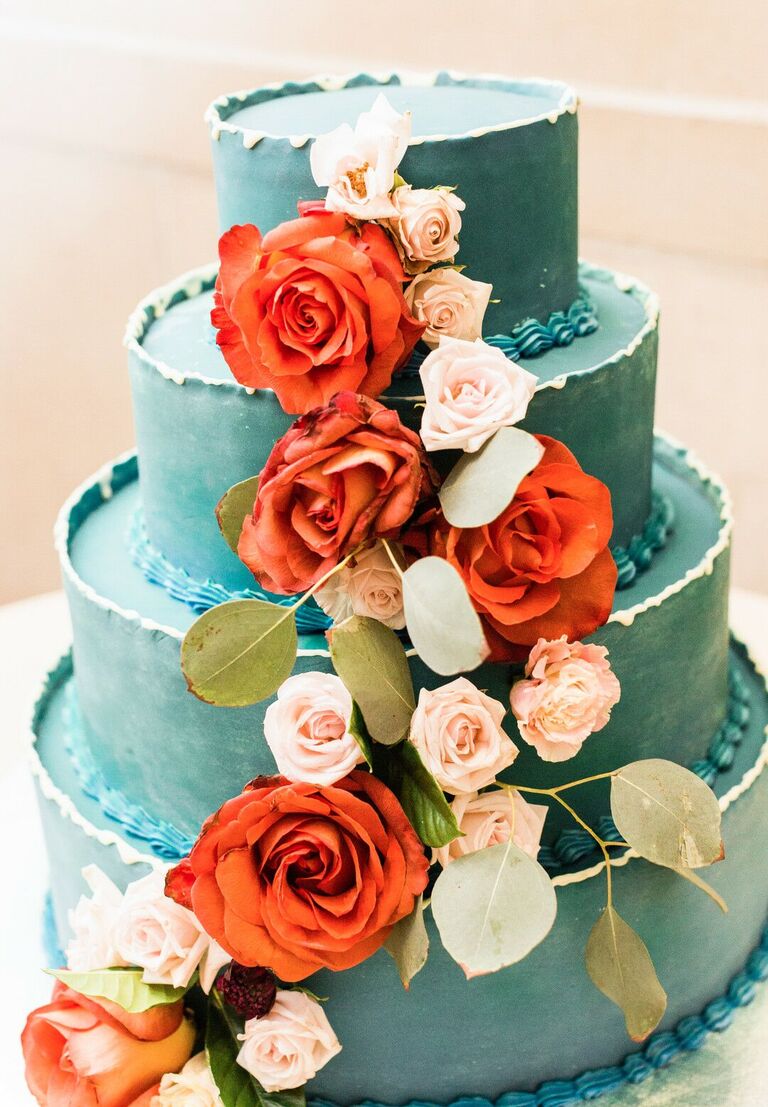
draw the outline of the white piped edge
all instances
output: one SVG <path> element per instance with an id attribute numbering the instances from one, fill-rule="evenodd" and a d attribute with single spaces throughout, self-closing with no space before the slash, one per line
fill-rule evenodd
<path id="1" fill-rule="evenodd" d="M 343 75 L 319 75 L 300 82 L 273 82 L 217 97 L 206 110 L 204 118 L 210 129 L 211 138 L 217 142 L 224 132 L 241 136 L 244 148 L 252 149 L 265 138 L 288 141 L 294 148 L 301 148 L 318 136 L 302 133 L 285 135 L 242 127 L 223 118 L 221 112 L 244 103 L 256 91 L 280 91 L 288 84 L 317 84 L 322 91 L 340 91 L 361 75 L 370 77 L 377 83 L 370 86 L 372 95 L 377 88 L 386 93 L 386 87 L 393 77 L 400 77 L 401 85 L 434 86 L 438 77 L 446 75 L 456 82 L 468 80 L 494 81 L 510 85 L 560 89 L 560 97 L 556 106 L 550 110 L 517 120 L 480 127 L 450 135 L 434 134 L 410 138 L 409 146 L 415 146 L 430 143 L 481 137 L 486 134 L 514 129 L 544 120 L 554 125 L 562 115 L 576 113 L 578 106 L 578 97 L 573 88 L 561 82 L 539 78 L 515 79 L 496 74 L 464 74 L 456 71 L 442 70 L 426 73 L 395 70 L 381 73 L 351 73 Z M 297 91 L 296 96 L 305 94 Z"/>
<path id="2" fill-rule="evenodd" d="M 733 526 L 733 517 L 730 497 L 722 481 L 710 471 L 696 455 L 667 435 L 657 433 L 656 438 L 680 455 L 681 462 L 696 474 L 705 486 L 714 492 L 720 503 L 720 527 L 716 541 L 706 551 L 698 563 L 660 592 L 629 608 L 612 612 L 607 622 L 631 626 L 637 617 L 659 606 L 668 598 L 679 593 L 696 580 L 712 573 L 717 559 L 730 545 Z M 185 632 L 140 615 L 137 611 L 125 608 L 101 595 L 90 585 L 84 582 L 74 568 L 69 552 L 69 519 L 74 508 L 87 492 L 97 485 L 102 491 L 107 484 L 112 495 L 112 481 L 115 468 L 128 462 L 136 456 L 135 451 L 128 451 L 103 467 L 76 488 L 61 508 L 54 529 L 54 545 L 60 560 L 63 575 L 84 598 L 98 607 L 137 624 L 144 630 L 161 633 L 182 642 Z M 320 647 L 311 649 L 300 648 L 297 652 L 298 657 L 330 657 L 329 650 Z M 412 648 L 406 651 L 408 656 L 417 656 L 416 650 Z"/>
<path id="3" fill-rule="evenodd" d="M 29 761 L 32 773 L 37 782 L 44 797 L 54 803 L 62 817 L 70 821 L 88 837 L 105 847 L 116 849 L 122 862 L 127 865 L 143 864 L 160 871 L 166 871 L 172 864 L 151 854 L 142 853 L 114 831 L 97 828 L 79 812 L 72 798 L 54 784 L 48 772 L 43 765 L 36 748 L 36 736 L 30 728 Z M 732 787 L 718 799 L 722 815 L 756 783 L 768 763 L 768 725 L 765 729 L 765 740 L 754 763 Z M 552 884 L 556 887 L 567 887 L 597 877 L 604 871 L 607 863 L 603 860 L 588 868 L 569 874 L 562 874 L 552 878 Z M 624 867 L 632 860 L 639 859 L 639 854 L 629 848 L 619 857 L 610 859 L 612 869 Z M 757 662 L 748 647 L 744 646 L 747 660 L 763 683 L 766 684 L 766 674 Z"/>

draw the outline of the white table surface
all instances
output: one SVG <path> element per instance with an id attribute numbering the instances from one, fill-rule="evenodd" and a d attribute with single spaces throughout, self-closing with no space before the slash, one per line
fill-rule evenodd
<path id="1" fill-rule="evenodd" d="M 46 862 L 33 790 L 25 762 L 30 713 L 43 676 L 69 644 L 70 626 L 63 594 L 56 592 L 0 607 L 0 839 L 5 847 L 2 851 L 2 941 L 0 945 L 0 976 L 3 998 L 0 1009 L 0 1104 L 5 1107 L 29 1107 L 33 1102 L 24 1082 L 18 1037 L 28 1011 L 48 999 L 51 981 L 39 970 L 43 964 L 41 907 L 47 886 Z M 762 987 L 753 1005 L 737 1013 L 732 1027 L 722 1035 L 712 1035 L 702 1051 L 681 1059 L 643 1085 L 598 1100 L 608 1107 L 766 1107 L 768 1100 L 768 985 Z M 745 639 L 764 668 L 768 671 L 768 597 L 735 590 L 731 598 L 731 624 L 739 637 Z"/>

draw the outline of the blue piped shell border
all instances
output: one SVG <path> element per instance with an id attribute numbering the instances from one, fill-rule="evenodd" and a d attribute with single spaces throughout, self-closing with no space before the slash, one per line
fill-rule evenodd
<path id="1" fill-rule="evenodd" d="M 231 600 L 250 599 L 264 600 L 283 606 L 294 606 L 297 597 L 276 596 L 256 587 L 232 592 L 213 580 L 198 581 L 184 569 L 176 566 L 152 544 L 148 536 L 141 511 L 137 510 L 132 519 L 127 539 L 129 556 L 148 581 L 163 588 L 174 599 L 183 603 L 199 615 L 217 605 Z M 627 547 L 616 547 L 611 550 L 618 569 L 617 590 L 626 589 L 649 567 L 655 554 L 665 547 L 674 523 L 674 507 L 668 496 L 654 491 L 651 512 L 640 534 L 633 537 Z M 332 620 L 311 600 L 296 611 L 297 630 L 302 633 L 322 633 L 332 625 Z"/>

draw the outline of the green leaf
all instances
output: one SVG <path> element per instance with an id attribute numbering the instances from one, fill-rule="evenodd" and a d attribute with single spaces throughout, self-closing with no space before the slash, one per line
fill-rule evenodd
<path id="1" fill-rule="evenodd" d="M 89 997 L 108 1000 L 115 1003 L 129 1013 L 136 1014 L 142 1013 L 153 1007 L 173 1003 L 182 998 L 188 989 L 162 985 L 144 983 L 143 970 L 139 968 L 114 968 L 79 973 L 66 970 L 48 970 L 48 973 L 78 993 Z"/>
<path id="2" fill-rule="evenodd" d="M 391 752 L 385 772 L 386 781 L 398 797 L 408 819 L 421 840 L 425 845 L 437 848 L 448 844 L 462 834 L 451 807 L 434 777 L 425 766 L 415 745 L 407 739 Z"/>
<path id="3" fill-rule="evenodd" d="M 460 857 L 448 864 L 436 881 L 431 898 L 432 911 L 444 946 L 452 958 L 459 963 L 468 978 L 497 971 L 526 957 L 549 933 L 556 915 L 557 901 L 553 885 L 543 868 L 510 840 Z"/>
<path id="4" fill-rule="evenodd" d="M 536 467 L 544 453 L 544 448 L 534 436 L 516 427 L 501 427 L 476 453 L 464 454 L 451 471 L 440 489 L 439 498 L 446 520 L 452 525 L 463 528 L 473 528 L 493 522 L 512 501 L 523 478 Z"/>
<path id="5" fill-rule="evenodd" d="M 253 704 L 273 694 L 291 673 L 297 652 L 297 633 L 293 609 L 254 599 L 229 601 L 206 611 L 187 631 L 181 648 L 181 664 L 189 688 L 200 700 L 217 705 L 233 707 Z"/>
<path id="6" fill-rule="evenodd" d="M 233 485 L 225 494 L 216 506 L 215 513 L 222 534 L 230 548 L 237 554 L 239 541 L 244 520 L 253 510 L 259 485 L 260 477 L 255 476 Z"/>
<path id="7" fill-rule="evenodd" d="M 424 920 L 424 910 L 423 897 L 419 896 L 412 912 L 396 924 L 388 937 L 384 947 L 395 962 L 404 988 L 409 989 L 411 981 L 423 967 L 427 960 L 429 948 L 429 940 Z"/>
<path id="8" fill-rule="evenodd" d="M 391 746 L 399 742 L 408 734 L 415 704 L 412 680 L 405 651 L 396 634 L 382 623 L 367 617 L 353 616 L 327 632 L 332 660 L 337 673 L 360 708 L 369 735 L 376 742 Z"/>
<path id="9" fill-rule="evenodd" d="M 618 914 L 610 904 L 605 909 L 590 932 L 585 952 L 586 968 L 596 987 L 623 1011 L 629 1036 L 636 1042 L 644 1041 L 659 1023 L 666 1009 L 667 996 L 658 979 L 649 953 L 641 938 Z"/>
<path id="10" fill-rule="evenodd" d="M 675 867 L 674 871 L 680 876 L 694 885 L 710 897 L 713 901 L 721 910 L 726 915 L 729 910 L 727 904 L 721 895 L 710 885 L 694 870 L 681 867 Z"/>
<path id="11" fill-rule="evenodd" d="M 366 726 L 362 713 L 358 704 L 353 701 L 353 706 L 349 726 L 349 732 L 355 739 L 370 769 L 373 765 L 373 755 L 371 745 L 371 739 Z"/>
<path id="12" fill-rule="evenodd" d="M 709 787 L 692 772 L 675 763 L 659 759 L 648 759 L 625 766 L 611 779 L 611 807 L 614 821 L 623 838 L 643 857 L 655 863 L 675 869 L 682 867 L 692 869 L 710 865 L 724 857 L 720 828 L 721 814 L 717 799 Z"/>
<path id="13" fill-rule="evenodd" d="M 449 562 L 440 557 L 428 556 L 415 561 L 404 573 L 402 582 L 404 611 L 409 636 L 418 654 L 429 668 L 442 676 L 473 670 L 488 656 L 489 650 L 480 619 L 472 604 L 461 576 Z"/>
<path id="14" fill-rule="evenodd" d="M 224 1010 L 214 990 L 209 1000 L 206 1030 L 205 1049 L 209 1067 L 224 1107 L 305 1107 L 306 1101 L 304 1088 L 270 1093 L 265 1091 L 260 1082 L 236 1062 L 240 1047 L 237 1036 L 243 1030 L 243 1022 L 235 1017 L 229 1010 Z"/>

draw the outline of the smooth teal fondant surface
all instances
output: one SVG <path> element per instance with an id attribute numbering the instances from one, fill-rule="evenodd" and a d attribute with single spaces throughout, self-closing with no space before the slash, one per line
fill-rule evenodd
<path id="1" fill-rule="evenodd" d="M 249 394 L 234 382 L 218 349 L 209 319 L 211 296 L 206 292 L 174 305 L 149 326 L 141 345 L 150 363 L 133 350 L 129 359 L 145 518 L 149 540 L 175 564 L 199 579 L 211 578 L 231 589 L 246 589 L 254 579 L 221 538 L 214 513 L 216 503 L 231 485 L 260 471 L 275 441 L 292 422 L 269 390 Z M 563 439 L 586 470 L 606 482 L 612 493 L 614 513 L 614 544 L 623 544 L 641 530 L 649 512 L 657 345 L 657 331 L 649 332 L 631 356 L 622 355 L 646 322 L 643 304 L 637 296 L 619 291 L 609 273 L 584 277 L 583 283 L 596 307 L 600 324 L 597 332 L 523 363 L 544 382 L 567 375 L 566 387 L 543 389 L 534 395 L 524 427 Z M 419 377 L 397 379 L 384 398 L 411 427 L 418 427 L 422 413 L 413 398 L 422 394 Z M 182 386 L 162 375 L 152 362 L 159 362 L 189 377 Z M 204 384 L 193 375 L 224 383 Z"/>
<path id="2" fill-rule="evenodd" d="M 382 951 L 356 969 L 336 974 L 320 973 L 308 980 L 309 986 L 328 998 L 327 1011 L 344 1049 L 310 1084 L 310 1093 L 343 1104 L 357 1104 L 366 1099 L 397 1104 L 419 1098 L 442 1103 L 463 1095 L 494 1099 L 508 1091 L 534 1088 L 544 1081 L 574 1077 L 585 1070 L 618 1063 L 632 1048 L 619 1013 L 590 983 L 583 968 L 583 944 L 605 901 L 605 879 L 602 875 L 558 890 L 558 916 L 551 934 L 523 963 L 499 973 L 467 982 L 459 968 L 445 955 L 429 915 L 430 959 L 407 993 L 401 988 L 392 960 Z M 661 1028 L 675 1026 L 683 1016 L 701 1012 L 710 999 L 724 992 L 757 943 L 768 909 L 764 859 L 768 844 L 768 772 L 724 814 L 725 861 L 705 874 L 727 901 L 731 912 L 723 916 L 707 897 L 674 874 L 637 860 L 613 872 L 616 908 L 647 942 L 670 1002 Z M 121 885 L 143 874 L 143 867 L 122 865 L 115 851 L 88 838 L 49 800 L 41 799 L 45 835 L 52 861 L 51 880 L 60 935 L 67 935 L 67 911 L 85 889 L 78 871 L 81 863 L 96 862 Z M 71 797 L 82 814 L 100 829 L 113 829 L 96 807 L 80 795 L 61 743 L 63 689 L 55 690 L 39 723 L 38 751 L 55 784 Z M 738 649 L 734 653 L 756 708 L 732 768 L 717 781 L 719 795 L 740 779 L 757 757 L 768 715 L 764 685 Z"/>
<path id="3" fill-rule="evenodd" d="M 399 170 L 415 188 L 451 184 L 466 203 L 458 259 L 473 278 L 493 283 L 498 304 L 490 304 L 487 320 L 492 331 L 506 332 L 528 315 L 543 319 L 553 310 L 566 310 L 577 294 L 577 115 L 569 113 L 475 136 L 462 132 L 555 112 L 565 87 L 480 78 L 458 83 L 444 74 L 436 88 L 399 89 L 397 77 L 382 90 L 400 107 L 413 109 L 415 135 L 449 130 L 454 137 L 409 146 Z M 263 136 L 250 150 L 243 145 L 243 134 L 224 131 L 211 143 L 221 231 L 240 223 L 255 223 L 264 231 L 296 215 L 296 201 L 324 195 L 313 180 L 309 163 L 310 142 L 295 147 L 287 137 Z M 353 125 L 358 113 L 371 107 L 379 91 L 373 78 L 362 77 L 354 89 L 323 91 L 312 82 L 253 92 L 243 103 L 238 99 L 219 114 L 230 123 L 259 131 L 274 129 L 278 136 L 303 135 L 331 130 L 343 120 Z"/>
<path id="4" fill-rule="evenodd" d="M 179 662 L 179 639 L 103 606 L 69 580 L 67 586 L 74 626 L 74 652 L 80 702 L 94 756 L 112 784 L 157 815 L 191 834 L 208 814 L 252 777 L 275 769 L 261 732 L 266 703 L 239 709 L 217 708 L 197 701 L 186 689 Z M 725 715 L 727 668 L 727 598 L 728 552 L 718 556 L 713 570 L 638 616 L 631 627 L 611 622 L 594 636 L 610 649 L 612 664 L 622 684 L 622 697 L 607 728 L 590 738 L 577 758 L 562 765 L 545 765 L 524 745 L 510 775 L 520 783 L 550 784 L 610 769 L 639 756 L 671 756 L 687 765 L 702 757 Z M 188 608 L 148 582 L 129 559 L 125 539 L 138 492 L 129 463 L 120 470 L 115 485 L 128 484 L 94 510 L 102 495 L 98 483 L 73 513 L 71 552 L 74 567 L 89 587 L 121 608 L 183 633 L 195 618 Z M 675 450 L 661 444 L 656 469 L 656 485 L 673 499 L 678 526 L 668 545 L 631 589 L 617 594 L 616 608 L 626 608 L 658 594 L 696 567 L 716 540 L 721 520 L 714 494 L 680 459 Z M 502 702 L 508 699 L 510 675 L 505 665 L 484 665 L 472 678 Z M 332 670 L 322 636 L 304 636 L 299 645 L 312 653 L 298 657 L 296 671 Z M 411 661 L 416 687 L 445 684 L 415 657 Z M 605 811 L 604 796 L 598 789 L 583 794 L 585 809 L 598 815 Z M 556 834 L 558 822 L 554 816 L 547 827 L 548 841 Z"/>

